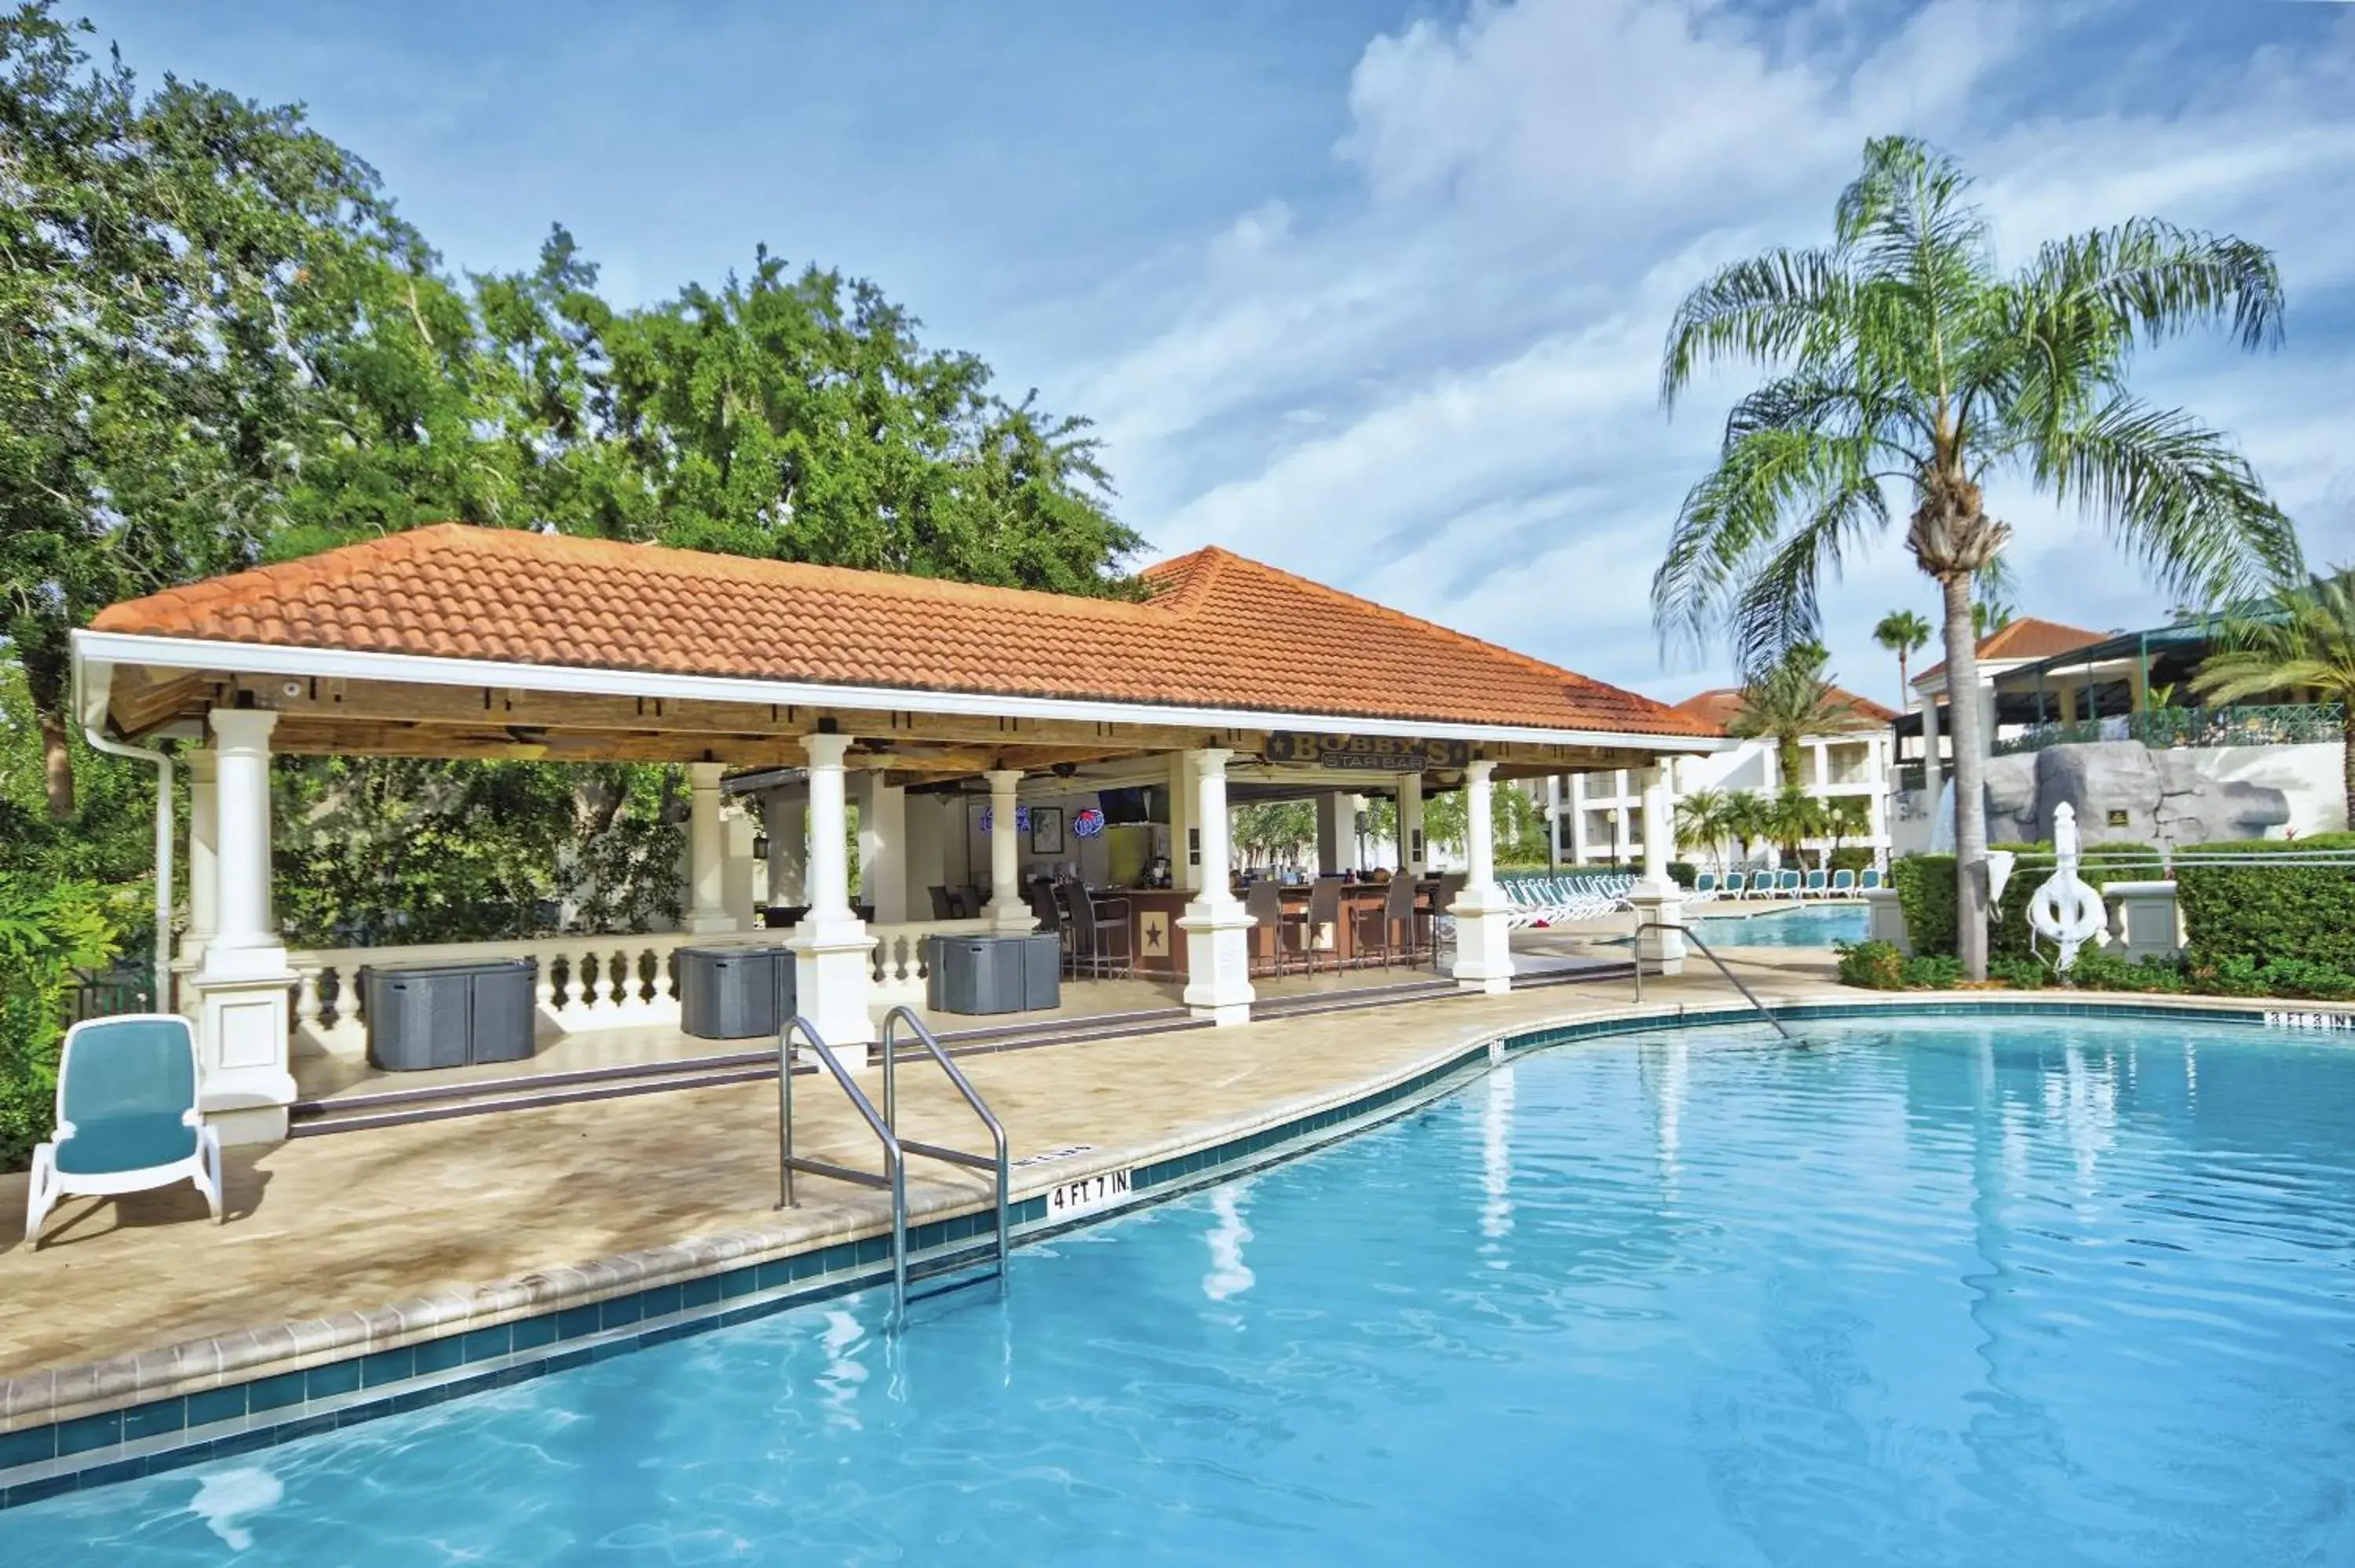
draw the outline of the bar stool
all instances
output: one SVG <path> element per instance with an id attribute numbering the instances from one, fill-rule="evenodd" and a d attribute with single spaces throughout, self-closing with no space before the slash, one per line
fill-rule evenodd
<path id="1" fill-rule="evenodd" d="M 1413 965 L 1417 949 L 1417 936 L 1420 915 L 1417 890 L 1412 880 L 1401 874 L 1392 876 L 1380 906 L 1356 911 L 1356 948 L 1360 956 L 1378 952 L 1384 968 L 1390 967 L 1394 958 L 1403 950 L 1410 967 Z M 1371 940 L 1367 938 L 1369 927 L 1374 934 Z"/>
<path id="2" fill-rule="evenodd" d="M 1271 878 L 1262 877 L 1250 884 L 1243 901 L 1246 911 L 1256 922 L 1253 946 L 1256 952 L 1263 933 L 1267 948 L 1257 973 L 1281 975 L 1286 971 L 1287 939 L 1293 929 L 1304 924 L 1304 916 L 1284 909 L 1279 885 Z M 1304 939 L 1297 950 L 1305 967 L 1307 945 Z"/>
<path id="3" fill-rule="evenodd" d="M 1318 929 L 1329 927 L 1333 932 L 1332 965 L 1337 973 L 1340 966 L 1341 894 L 1345 885 L 1341 876 L 1319 876 L 1311 886 L 1305 917 L 1302 948 L 1307 971 L 1314 972 Z"/>

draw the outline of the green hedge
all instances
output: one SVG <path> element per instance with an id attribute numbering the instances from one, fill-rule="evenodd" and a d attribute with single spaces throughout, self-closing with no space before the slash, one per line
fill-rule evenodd
<path id="1" fill-rule="evenodd" d="M 2200 864 L 2203 853 L 2289 853 L 2355 849 L 2355 834 L 2340 833 L 2292 841 L 2258 841 L 2202 846 L 2179 852 L 2175 865 L 2179 906 L 2185 920 L 2190 955 L 2196 966 L 2206 968 L 2264 966 L 2284 961 L 2355 973 L 2355 866 Z"/>
<path id="2" fill-rule="evenodd" d="M 1957 861 L 1952 854 L 1904 856 L 1891 863 L 1890 881 L 1898 895 L 1910 942 L 1916 955 L 1953 956 L 1957 952 L 1958 909 L 1955 885 Z M 1990 918 L 1989 959 L 2031 958 L 2030 933 L 2023 916 L 2027 901 L 2051 871 L 2046 865 L 2018 865 Z M 2098 890 L 2113 881 L 2151 880 L 2158 876 L 2156 851 L 2146 846 L 2121 846 L 2090 849 L 2079 867 L 2080 879 Z M 2051 853 L 2051 844 L 2007 843 L 1989 847 L 2015 852 Z"/>
<path id="3" fill-rule="evenodd" d="M 33 1145 L 47 1138 L 52 1128 L 58 1052 L 79 969 L 97 968 L 112 958 L 115 945 L 105 890 L 90 882 L 47 880 L 21 874 L 0 874 L 0 1171 L 25 1169 Z"/>

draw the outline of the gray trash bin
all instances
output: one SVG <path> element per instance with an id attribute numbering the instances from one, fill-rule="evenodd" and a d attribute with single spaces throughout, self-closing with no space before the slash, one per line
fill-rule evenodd
<path id="1" fill-rule="evenodd" d="M 683 1033 L 699 1039 L 738 1039 L 774 1035 L 798 1008 L 795 956 L 785 947 L 711 947 L 679 948 L 677 958 Z"/>
<path id="2" fill-rule="evenodd" d="M 365 983 L 368 1058 L 374 1065 L 389 1070 L 411 1070 L 527 1059 L 534 1053 L 538 967 L 534 959 L 519 959 L 398 968 L 369 968 Z"/>
<path id="3" fill-rule="evenodd" d="M 1060 941 L 1052 933 L 1027 936 L 944 936 L 933 938 L 926 999 L 931 1011 L 956 1014 L 992 1014 L 1050 1009 L 1060 1004 Z"/>

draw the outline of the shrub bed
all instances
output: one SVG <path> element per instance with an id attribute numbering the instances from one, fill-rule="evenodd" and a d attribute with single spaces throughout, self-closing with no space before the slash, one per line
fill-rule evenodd
<path id="1" fill-rule="evenodd" d="M 2040 990 L 2057 986 L 2083 991 L 2355 1001 L 2355 973 L 2303 959 L 2280 958 L 2262 964 L 2241 958 L 2218 963 L 2147 958 L 2134 962 L 2110 953 L 2082 951 L 2066 977 L 2056 974 L 2042 959 L 2022 957 L 1989 960 L 1989 985 L 2016 990 Z M 1870 941 L 1838 946 L 1838 977 L 1844 985 L 1882 991 L 1952 989 L 1962 981 L 1960 964 L 1948 955 L 1900 956 L 1890 943 Z"/>
<path id="2" fill-rule="evenodd" d="M 51 1130 L 59 1048 L 79 969 L 96 968 L 111 959 L 116 946 L 104 890 L 90 882 L 37 880 L 22 874 L 0 874 L 0 1171 L 25 1169 L 31 1149 Z"/>
<path id="3" fill-rule="evenodd" d="M 2257 854 L 2355 849 L 2355 834 L 2330 834 L 2297 841 L 2264 841 L 2203 846 L 2179 852 L 2175 863 L 2178 897 L 2195 963 L 2216 968 L 2229 964 L 2254 968 L 2291 959 L 2336 972 L 2355 972 L 2355 865 L 2201 864 L 2202 856 L 2230 853 Z"/>
<path id="4" fill-rule="evenodd" d="M 1958 948 L 1957 858 L 1950 854 L 1904 856 L 1892 863 L 1890 879 L 1904 916 L 1909 940 L 1917 955 L 1954 956 Z M 2049 872 L 2040 865 L 2018 867 L 1990 916 L 1989 965 L 2002 959 L 2033 959 L 2024 912 L 2027 902 Z M 2097 890 L 2115 881 L 2152 880 L 2159 875 L 2157 850 L 2141 844 L 2090 847 L 2080 861 L 2080 878 Z M 1989 848 L 2024 853 L 2051 853 L 2051 843 L 2001 843 Z"/>

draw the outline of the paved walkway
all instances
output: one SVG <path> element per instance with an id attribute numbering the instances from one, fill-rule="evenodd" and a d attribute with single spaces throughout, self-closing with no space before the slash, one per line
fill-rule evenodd
<path id="1" fill-rule="evenodd" d="M 870 1228 L 883 1213 L 879 1194 L 805 1178 L 799 1211 L 776 1213 L 775 1086 L 757 1083 L 352 1132 L 229 1155 L 227 1223 L 214 1227 L 191 1188 L 112 1200 L 68 1200 L 37 1251 L 23 1243 L 24 1176 L 0 1177 L 0 1380 L 430 1298 L 464 1298 L 495 1282 L 555 1276 L 632 1250 L 754 1230 L 815 1242 Z M 1497 1031 L 1626 1010 L 1625 983 L 1538 988 L 1502 997 L 1464 996 L 1212 1030 L 969 1057 L 961 1064 L 1006 1123 L 1015 1159 L 1084 1143 L 1092 1152 L 1018 1172 L 1018 1193 L 1270 1125 L 1402 1077 Z M 871 1167 L 876 1150 L 831 1085 L 797 1077 L 797 1127 L 805 1151 Z M 919 1138 L 969 1148 L 983 1135 L 937 1075 L 904 1064 L 900 1083 L 906 1130 Z M 1744 968 L 1757 989 L 1781 996 L 1828 991 L 1829 955 L 1782 950 Z M 967 1207 L 985 1195 L 978 1177 L 922 1163 L 910 1169 L 911 1210 Z M 1713 975 L 1650 981 L 1647 1001 L 1667 1009 L 1732 999 Z M 1537 933 L 1529 947 L 1570 955 L 1581 938 Z"/>

